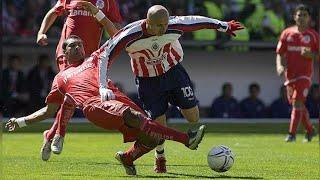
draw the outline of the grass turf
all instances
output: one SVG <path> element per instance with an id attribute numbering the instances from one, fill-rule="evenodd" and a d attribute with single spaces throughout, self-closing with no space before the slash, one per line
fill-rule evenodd
<path id="1" fill-rule="evenodd" d="M 146 155 L 136 162 L 138 178 L 149 179 L 168 179 L 172 178 L 185 179 L 205 179 L 209 178 L 228 179 L 316 179 L 320 177 L 320 170 L 319 143 L 316 137 L 312 143 L 301 143 L 303 135 L 299 134 L 295 143 L 286 143 L 283 141 L 285 134 L 259 133 L 237 133 L 233 132 L 223 133 L 213 133 L 212 130 L 216 128 L 216 125 L 212 126 L 210 125 L 202 143 L 197 151 L 192 151 L 188 149 L 183 145 L 167 141 L 166 146 L 167 165 L 168 173 L 164 174 L 157 174 L 153 172 L 153 152 Z M 42 142 L 42 134 L 37 132 L 31 132 L 29 133 L 7 133 L 3 134 L 2 148 L 3 154 L 2 160 L 3 166 L 2 179 L 128 179 L 132 178 L 125 175 L 124 169 L 114 158 L 114 154 L 119 150 L 126 150 L 131 144 L 123 144 L 121 134 L 109 132 L 108 133 L 92 132 L 81 133 L 71 132 L 66 136 L 64 149 L 61 155 L 52 155 L 48 162 L 43 162 L 40 158 L 39 152 Z M 208 152 L 212 146 L 222 144 L 230 147 L 236 155 L 234 166 L 228 172 L 222 173 L 213 172 L 207 165 L 206 158 Z M 177 125 L 182 129 L 186 129 Z"/>

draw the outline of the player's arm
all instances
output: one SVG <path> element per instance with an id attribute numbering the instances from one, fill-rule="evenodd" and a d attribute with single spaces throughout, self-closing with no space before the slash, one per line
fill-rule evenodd
<path id="1" fill-rule="evenodd" d="M 287 65 L 287 60 L 285 58 L 285 54 L 287 51 L 287 43 L 286 38 L 287 40 L 287 34 L 285 29 L 281 34 L 276 48 L 276 70 L 278 75 L 281 76 L 285 72 Z"/>
<path id="2" fill-rule="evenodd" d="M 90 2 L 84 1 L 76 1 L 75 7 L 76 6 L 80 6 L 91 13 L 96 19 L 103 27 L 104 29 L 109 35 L 111 37 L 115 34 L 116 34 L 118 30 L 115 26 L 105 15 L 105 14 Z"/>
<path id="3" fill-rule="evenodd" d="M 34 123 L 42 121 L 54 116 L 60 105 L 61 104 L 52 103 L 48 103 L 47 106 L 27 116 L 18 118 L 12 118 L 7 122 L 5 126 L 9 131 L 13 131 L 17 128 L 21 128 Z"/>
<path id="4" fill-rule="evenodd" d="M 175 29 L 187 32 L 190 31 L 194 31 L 204 29 L 215 29 L 221 32 L 225 32 L 229 34 L 230 35 L 236 36 L 234 32 L 245 28 L 240 24 L 242 23 L 233 20 L 228 22 L 222 21 L 215 19 L 202 16 L 171 16 L 169 20 L 169 29 Z"/>
<path id="5" fill-rule="evenodd" d="M 44 46 L 48 44 L 47 34 L 46 36 L 46 34 L 49 29 L 55 21 L 58 16 L 55 11 L 55 8 L 53 8 L 49 10 L 45 16 L 42 22 L 39 30 L 37 36 L 37 43 L 40 45 Z"/>
<path id="6" fill-rule="evenodd" d="M 286 62 L 287 62 L 283 55 L 279 54 L 277 54 L 276 59 L 276 69 L 277 73 L 279 76 L 283 75 L 284 71 L 285 73 L 286 66 Z"/>

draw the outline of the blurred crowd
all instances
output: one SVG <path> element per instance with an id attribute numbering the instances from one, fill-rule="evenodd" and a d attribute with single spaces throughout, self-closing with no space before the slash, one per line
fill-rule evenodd
<path id="1" fill-rule="evenodd" d="M 25 75 L 21 68 L 22 60 L 20 56 L 13 54 L 8 57 L 8 66 L 3 70 L 1 75 L 2 77 L 0 93 L 0 113 L 5 117 L 21 116 L 29 114 L 45 106 L 45 99 L 50 90 L 53 79 L 56 74 L 50 64 L 50 57 L 46 54 L 40 54 L 37 60 L 37 64 L 31 67 Z M 245 98 L 239 101 L 233 95 L 233 87 L 231 83 L 226 82 L 221 88 L 221 94 L 217 97 L 212 96 L 212 103 L 211 107 L 200 107 L 201 117 L 226 118 L 290 118 L 291 106 L 288 101 L 285 86 L 281 87 L 279 91 L 279 98 L 275 100 L 268 106 L 259 98 L 259 95 L 261 90 L 259 84 L 255 83 L 250 84 L 248 88 L 248 96 Z M 306 105 L 312 118 L 316 118 L 319 116 L 320 100 L 320 90 L 318 84 L 313 84 L 310 90 L 307 98 Z M 180 118 L 182 116 L 177 108 L 171 107 L 166 114 L 170 118 Z M 139 105 L 142 106 L 140 101 L 139 101 L 136 93 L 127 93 L 128 96 Z M 122 91 L 126 93 L 126 91 L 119 82 L 114 84 Z M 75 113 L 75 117 L 82 117 L 83 115 L 79 111 Z M 194 84 L 194 88 L 196 92 L 196 88 Z"/>
<path id="2" fill-rule="evenodd" d="M 145 18 L 148 7 L 154 4 L 161 4 L 168 8 L 171 15 L 202 15 L 226 21 L 233 19 L 240 21 L 245 25 L 246 29 L 240 32 L 234 40 L 244 41 L 255 40 L 276 40 L 283 29 L 292 23 L 292 11 L 295 6 L 301 2 L 307 4 L 311 8 L 312 18 L 311 26 L 318 29 L 319 25 L 319 4 L 318 0 L 310 0 L 306 1 L 298 0 L 117 0 L 124 20 L 123 25 L 125 25 L 136 20 Z M 10 37 L 14 38 L 21 37 L 34 37 L 39 29 L 42 20 L 48 10 L 55 4 L 57 0 L 2 0 L 2 34 L 6 37 Z M 184 37 L 186 38 L 200 40 L 214 40 L 222 38 L 220 33 L 213 33 L 210 31 L 202 30 Z M 60 17 L 49 32 L 49 36 L 54 37 L 59 37 L 64 19 Z"/>

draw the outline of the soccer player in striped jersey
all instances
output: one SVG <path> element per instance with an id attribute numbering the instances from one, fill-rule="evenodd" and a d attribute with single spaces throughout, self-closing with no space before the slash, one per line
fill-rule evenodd
<path id="1" fill-rule="evenodd" d="M 285 77 L 285 81 L 284 85 L 286 86 L 289 101 L 292 105 L 291 120 L 289 129 L 289 133 L 285 140 L 287 142 L 292 142 L 296 140 L 296 132 L 299 122 L 301 121 L 307 132 L 304 141 L 306 142 L 310 142 L 315 133 L 309 118 L 309 113 L 304 103 L 305 103 L 309 88 L 310 89 L 313 70 L 313 60 L 317 59 L 319 52 L 319 34 L 314 30 L 309 27 L 310 19 L 310 10 L 304 5 L 300 5 L 296 7 L 294 14 L 294 18 L 296 25 L 285 29 L 282 33 L 277 46 L 276 68 L 279 76 L 284 75 Z"/>
<path id="2" fill-rule="evenodd" d="M 178 40 L 184 32 L 205 29 L 213 29 L 233 35 L 236 30 L 244 29 L 240 23 L 235 21 L 225 22 L 214 19 L 201 16 L 170 16 L 166 8 L 160 5 L 156 5 L 149 8 L 146 19 L 133 22 L 122 29 L 111 39 L 103 45 L 100 51 L 104 51 L 100 63 L 100 93 L 102 100 L 109 99 L 108 90 L 106 83 L 107 70 L 121 50 L 124 48 L 131 58 L 131 68 L 136 78 L 136 82 L 139 96 L 143 103 L 143 108 L 153 119 L 165 125 L 166 121 L 165 113 L 168 107 L 168 103 L 177 106 L 186 119 L 191 123 L 195 123 L 199 121 L 199 112 L 196 98 L 194 95 L 190 79 L 186 71 L 180 63 L 183 59 L 183 51 L 181 45 Z M 155 171 L 159 173 L 165 173 L 166 170 L 163 140 L 156 148 L 156 156 Z"/>

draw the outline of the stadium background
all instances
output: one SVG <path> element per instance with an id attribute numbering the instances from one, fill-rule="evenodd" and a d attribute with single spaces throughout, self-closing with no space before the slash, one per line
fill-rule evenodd
<path id="1" fill-rule="evenodd" d="M 180 0 L 170 1 L 148 0 L 118 0 L 119 5 L 124 20 L 123 25 L 145 17 L 145 13 L 148 7 L 153 4 L 161 4 L 167 7 L 172 15 L 183 15 L 198 14 L 224 20 L 236 19 L 243 23 L 247 29 L 240 32 L 236 38 L 231 38 L 225 34 L 209 30 L 200 31 L 193 33 L 186 33 L 181 40 L 185 54 L 183 63 L 195 85 L 195 92 L 199 102 L 202 117 L 208 117 L 211 104 L 215 98 L 221 95 L 221 86 L 226 82 L 230 82 L 233 86 L 233 95 L 239 102 L 248 96 L 248 86 L 252 83 L 258 83 L 261 88 L 259 97 L 267 107 L 279 96 L 279 89 L 283 82 L 277 75 L 275 69 L 275 49 L 278 37 L 283 29 L 292 24 L 292 9 L 301 2 L 308 4 L 311 8 L 312 18 L 311 27 L 319 30 L 319 3 L 315 0 L 304 1 L 292 0 L 247 0 L 229 0 L 225 1 L 219 0 Z M 2 56 L 3 68 L 7 68 L 8 58 L 12 55 L 21 56 L 20 67 L 26 77 L 31 68 L 37 64 L 38 55 L 49 55 L 51 66 L 55 72 L 54 54 L 64 19 L 59 17 L 47 34 L 49 38 L 49 46 L 41 47 L 35 43 L 37 31 L 46 12 L 55 4 L 56 0 L 39 0 L 35 1 L 31 0 L 4 0 L 2 4 L 2 29 L 3 39 Z M 121 84 L 123 91 L 129 94 L 135 93 L 136 90 L 128 56 L 123 53 L 113 65 L 111 69 L 111 79 Z M 317 83 L 319 75 L 319 63 L 315 62 L 313 83 Z M 29 93 L 25 89 L 23 100 L 31 104 Z M 108 38 L 105 34 L 102 43 Z M 3 105 L 2 111 L 7 110 Z M 27 113 L 23 110 L 20 114 Z M 2 101 L 6 98 L 2 96 Z"/>

